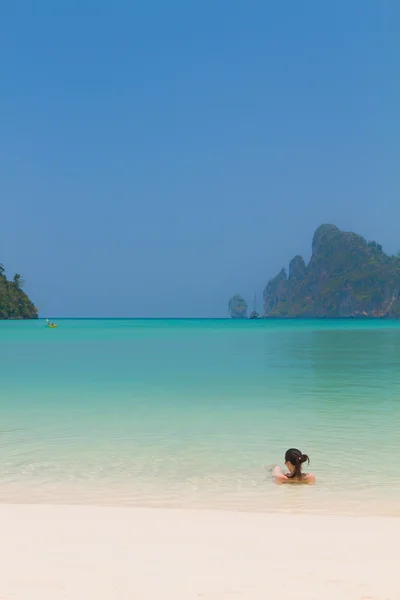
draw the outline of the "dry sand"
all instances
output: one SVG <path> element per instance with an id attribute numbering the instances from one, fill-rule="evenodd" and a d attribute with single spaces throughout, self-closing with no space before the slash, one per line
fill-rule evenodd
<path id="1" fill-rule="evenodd" d="M 0 545 L 0 600 L 240 600 L 400 600 L 400 518 L 283 515 L 127 508 L 2 505 L 0 509 L 1 540 Z"/>

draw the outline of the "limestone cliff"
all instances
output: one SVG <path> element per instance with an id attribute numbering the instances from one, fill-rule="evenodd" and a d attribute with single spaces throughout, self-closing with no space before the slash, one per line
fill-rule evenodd
<path id="1" fill-rule="evenodd" d="M 333 225 L 322 225 L 315 232 L 312 243 L 312 256 L 307 266 L 301 256 L 296 256 L 289 264 L 289 277 L 284 269 L 268 283 L 264 291 L 264 308 L 265 316 L 276 317 L 400 317 L 400 258 L 384 254 L 381 246 L 374 242 L 368 242 L 362 237 L 354 233 L 343 232 Z"/>

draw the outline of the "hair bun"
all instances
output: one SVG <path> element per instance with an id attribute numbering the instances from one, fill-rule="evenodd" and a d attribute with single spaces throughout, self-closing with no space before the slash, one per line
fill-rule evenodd
<path id="1" fill-rule="evenodd" d="M 309 463 L 309 458 L 306 454 L 302 454 L 300 460 L 301 463 L 304 463 L 308 461 Z"/>

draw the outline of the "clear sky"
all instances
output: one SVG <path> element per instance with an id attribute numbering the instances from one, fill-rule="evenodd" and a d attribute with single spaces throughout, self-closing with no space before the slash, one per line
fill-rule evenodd
<path id="1" fill-rule="evenodd" d="M 228 298 L 237 291 L 249 300 L 298 252 L 309 258 L 312 234 L 318 225 L 327 221 L 381 242 L 388 253 L 400 250 L 400 38 L 399 33 L 400 3 L 396 0 L 353 0 L 295 2 L 215 0 L 211 1 L 89 2 L 7 2 L 0 9 L 0 259 L 11 277 L 16 270 L 24 275 L 27 290 L 43 316 L 226 316 Z"/>

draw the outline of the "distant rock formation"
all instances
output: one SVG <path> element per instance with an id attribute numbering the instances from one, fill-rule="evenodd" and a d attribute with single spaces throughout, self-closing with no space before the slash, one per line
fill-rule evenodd
<path id="1" fill-rule="evenodd" d="M 243 319 L 247 318 L 247 304 L 243 297 L 236 293 L 229 301 L 228 305 L 231 318 L 238 319 Z"/>
<path id="2" fill-rule="evenodd" d="M 315 232 L 312 243 L 312 254 L 308 267 L 301 256 L 296 256 L 289 264 L 289 277 L 284 269 L 267 284 L 263 294 L 265 316 L 274 317 L 351 317 L 400 318 L 400 257 L 386 255 L 380 245 L 375 242 L 368 242 L 362 237 L 354 233 L 343 232 L 333 225 L 322 225 Z"/>
<path id="3" fill-rule="evenodd" d="M 21 276 L 18 274 L 15 275 L 12 281 L 9 281 L 5 275 L 4 265 L 0 264 L 0 319 L 38 319 L 38 312 L 36 308 L 22 289 L 23 283 Z"/>
<path id="4" fill-rule="evenodd" d="M 303 281 L 307 274 L 307 267 L 304 260 L 301 256 L 298 255 L 292 259 L 289 264 L 289 280 L 293 280 L 299 282 Z"/>

